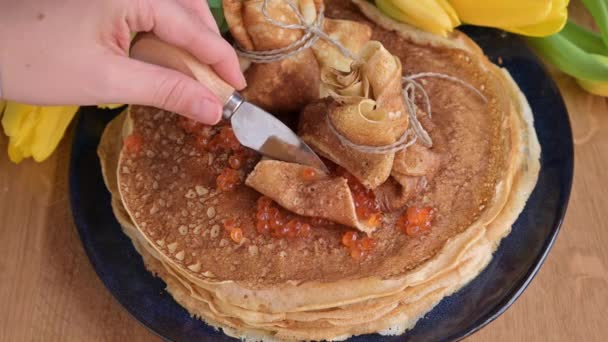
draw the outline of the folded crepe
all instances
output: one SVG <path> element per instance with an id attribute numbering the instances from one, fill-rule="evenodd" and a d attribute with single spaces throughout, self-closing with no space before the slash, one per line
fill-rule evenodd
<path id="1" fill-rule="evenodd" d="M 351 173 L 369 188 L 376 189 L 376 195 L 385 210 L 391 211 L 400 208 L 414 195 L 424 189 L 440 165 L 440 156 L 421 145 L 416 144 L 408 151 L 377 153 L 362 152 L 344 141 L 369 147 L 392 145 L 408 130 L 408 120 L 402 95 L 400 60 L 391 54 L 377 41 L 369 41 L 363 47 L 357 61 L 352 61 L 349 73 L 327 66 L 322 68 L 322 94 L 330 98 L 306 108 L 301 117 L 301 130 L 303 137 L 316 150 Z M 312 182 L 301 177 L 304 166 L 282 162 L 262 161 L 248 177 L 246 184 L 269 197 L 288 210 L 304 216 L 319 217 L 369 233 L 375 229 L 375 223 L 358 219 L 355 209 L 354 199 L 344 178 L 334 175 L 323 175 L 321 171 L 317 171 L 321 178 Z"/>
<path id="2" fill-rule="evenodd" d="M 323 26 L 323 31 L 331 38 L 337 41 L 346 49 L 355 55 L 358 54 L 365 44 L 370 40 L 372 33 L 371 28 L 365 24 L 348 20 L 333 19 L 325 18 Z M 345 72 L 349 72 L 353 61 L 351 56 L 345 55 L 333 44 L 323 39 L 319 39 L 312 48 L 320 66 L 323 67 L 331 68 Z"/>
<path id="3" fill-rule="evenodd" d="M 317 98 L 319 94 L 319 66 L 313 53 L 309 48 L 295 55 L 279 61 L 269 63 L 251 64 L 245 74 L 249 86 L 241 93 L 246 99 L 273 113 L 279 114 L 299 111 L 304 105 Z M 283 48 L 295 42 L 303 36 L 303 31 L 281 28 L 267 21 L 262 12 L 263 1 L 259 0 L 244 1 L 240 0 L 223 0 L 224 14 L 232 35 L 239 46 L 250 51 L 258 51 L 273 50 Z M 286 1 L 272 0 L 268 2 L 268 13 L 270 17 L 286 24 L 297 24 L 299 20 Z M 315 2 L 311 0 L 300 0 L 295 2 L 303 14 L 307 23 L 313 22 L 316 16 Z"/>
<path id="4" fill-rule="evenodd" d="M 366 233 L 371 233 L 376 227 L 357 217 L 354 199 L 346 180 L 342 177 L 333 177 L 324 173 L 320 170 L 315 171 L 314 176 L 307 178 L 302 177 L 305 171 L 311 167 L 302 165 L 272 160 L 261 160 L 246 180 L 246 184 L 262 194 L 271 198 L 285 209 L 302 216 L 325 219 L 340 224 L 356 228 Z"/>
<path id="5" fill-rule="evenodd" d="M 352 174 L 368 188 L 375 189 L 389 178 L 393 165 L 395 152 L 375 153 L 364 152 L 352 145 L 379 147 L 395 144 L 407 130 L 409 121 L 402 94 L 402 86 L 401 79 L 402 69 L 400 61 L 383 47 L 381 43 L 371 40 L 365 44 L 359 55 L 359 60 L 353 62 L 348 72 L 325 66 L 321 71 L 322 95 L 326 95 L 328 99 L 309 105 L 301 115 L 299 132 L 303 139 L 312 147 L 325 157 L 344 168 Z"/>
<path id="6" fill-rule="evenodd" d="M 320 68 L 325 65 L 342 70 L 348 70 L 352 60 L 344 55 L 332 44 L 320 38 L 311 49 L 305 49 L 294 55 L 284 59 L 268 63 L 256 63 L 248 64 L 245 75 L 249 85 L 242 93 L 246 99 L 275 114 L 299 112 L 305 105 L 319 98 Z M 274 24 L 266 18 L 262 10 L 263 0 L 223 0 L 224 13 L 232 35 L 239 46 L 246 51 L 268 51 L 286 48 L 301 38 L 305 34 L 304 30 L 283 28 Z M 357 53 L 366 41 L 370 40 L 371 30 L 367 25 L 352 21 L 325 19 L 323 23 L 323 30 L 330 37 L 338 41 L 351 52 Z M 298 17 L 287 1 L 280 0 L 267 0 L 267 14 L 271 19 L 287 25 L 301 24 Z M 323 5 L 322 0 L 296 0 L 292 2 L 301 14 L 305 24 L 313 24 L 317 18 Z"/>
<path id="7" fill-rule="evenodd" d="M 414 195 L 422 190 L 439 168 L 440 157 L 422 145 L 413 145 L 410 151 L 372 153 L 359 150 L 356 145 L 379 148 L 396 143 L 406 132 L 409 121 L 402 95 L 401 62 L 376 41 L 368 41 L 362 48 L 357 60 L 352 61 L 348 72 L 324 65 L 321 71 L 321 92 L 327 99 L 307 107 L 302 114 L 300 124 L 302 136 L 314 149 L 355 176 L 365 186 L 376 191 L 376 196 L 385 210 L 391 211 L 400 208 Z M 271 198 L 285 208 L 304 216 L 320 217 L 370 233 L 375 229 L 375 223 L 357 219 L 353 197 L 344 178 L 326 175 L 322 181 L 312 184 L 300 177 L 303 167 L 295 164 L 262 161 L 248 179 L 246 184 Z M 319 188 L 328 191 L 314 191 Z"/>

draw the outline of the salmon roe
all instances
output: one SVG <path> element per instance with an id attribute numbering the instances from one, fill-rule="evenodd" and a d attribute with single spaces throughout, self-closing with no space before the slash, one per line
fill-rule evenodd
<path id="1" fill-rule="evenodd" d="M 316 170 L 315 170 L 312 168 L 305 168 L 302 172 L 302 178 L 307 181 L 314 180 L 317 174 Z"/>
<path id="2" fill-rule="evenodd" d="M 242 229 L 238 228 L 235 228 L 230 231 L 230 236 L 232 240 L 236 243 L 241 243 L 244 237 Z"/>
<path id="3" fill-rule="evenodd" d="M 123 143 L 125 148 L 127 152 L 133 154 L 138 153 L 142 150 L 144 142 L 143 137 L 139 135 L 135 134 L 131 134 L 124 139 Z"/>
<path id="4" fill-rule="evenodd" d="M 360 239 L 357 232 L 353 231 L 347 231 L 342 237 L 342 244 L 350 249 L 350 254 L 353 259 L 358 260 L 362 259 L 364 257 L 376 247 L 376 243 L 375 239 L 366 236 Z"/>
<path id="5" fill-rule="evenodd" d="M 303 218 L 284 211 L 275 206 L 273 201 L 270 198 L 263 196 L 258 199 L 257 205 L 256 222 L 256 228 L 259 234 L 269 234 L 273 237 L 278 238 L 284 238 L 293 239 L 299 237 L 306 237 L 310 235 L 312 228 L 310 224 Z"/>
<path id="6" fill-rule="evenodd" d="M 232 169 L 239 170 L 243 165 L 243 160 L 241 155 L 236 154 L 231 156 L 230 157 L 228 161 L 229 165 Z"/>
<path id="7" fill-rule="evenodd" d="M 368 189 L 355 177 L 343 168 L 338 167 L 336 173 L 340 176 L 346 178 L 353 197 L 356 211 L 358 218 L 363 221 L 369 226 L 378 228 L 382 223 L 382 215 L 380 207 L 372 190 Z"/>
<path id="8" fill-rule="evenodd" d="M 216 184 L 218 189 L 222 191 L 231 191 L 235 189 L 237 185 L 241 184 L 241 178 L 239 172 L 231 168 L 225 168 L 218 176 L 216 180 Z"/>
<path id="9" fill-rule="evenodd" d="M 258 156 L 255 152 L 241 145 L 235 135 L 232 128 L 229 123 L 223 121 L 214 126 L 206 125 L 186 118 L 180 117 L 177 122 L 178 126 L 182 129 L 189 135 L 188 140 L 198 151 L 213 154 L 216 156 L 221 156 L 218 167 L 221 172 L 217 175 L 216 182 L 217 188 L 222 191 L 230 191 L 235 189 L 237 185 L 242 184 L 242 179 L 247 172 L 254 166 Z M 211 161 L 219 159 L 212 158 Z"/>
<path id="10" fill-rule="evenodd" d="M 238 140 L 234 134 L 233 129 L 229 126 L 223 126 L 220 130 L 211 140 L 208 146 L 209 150 L 214 152 L 223 151 L 237 151 L 243 149 L 243 147 Z"/>
<path id="11" fill-rule="evenodd" d="M 244 234 L 241 228 L 239 228 L 237 222 L 233 219 L 227 219 L 223 221 L 223 223 L 224 229 L 230 234 L 230 238 L 236 243 L 241 243 L 244 237 Z"/>
<path id="12" fill-rule="evenodd" d="M 420 208 L 416 207 L 409 207 L 402 215 L 397 222 L 397 226 L 406 234 L 411 237 L 417 237 L 421 235 L 430 231 L 431 227 L 432 220 L 434 215 L 434 210 L 430 207 L 424 207 Z"/>

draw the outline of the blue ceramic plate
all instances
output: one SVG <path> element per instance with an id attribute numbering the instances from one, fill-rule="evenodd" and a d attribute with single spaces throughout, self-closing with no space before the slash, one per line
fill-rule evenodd
<path id="1" fill-rule="evenodd" d="M 542 148 L 540 179 L 523 212 L 515 224 L 512 233 L 504 239 L 488 267 L 468 285 L 455 294 L 445 299 L 430 312 L 410 331 L 403 336 L 384 337 L 377 335 L 358 336 L 350 340 L 356 342 L 421 341 L 458 340 L 475 332 L 504 312 L 523 292 L 540 268 L 556 238 L 567 206 L 573 175 L 573 150 L 571 130 L 565 106 L 557 88 L 537 59 L 519 38 L 493 30 L 466 27 L 466 32 L 480 45 L 494 62 L 501 56 L 504 67 L 508 69 L 527 97 L 534 113 L 535 125 Z M 72 154 L 70 173 L 70 190 L 73 215 L 85 249 L 98 275 L 115 298 L 137 319 L 154 332 L 167 340 L 182 341 L 233 341 L 233 339 L 215 331 L 200 320 L 194 319 L 165 292 L 163 282 L 146 271 L 141 258 L 123 233 L 111 210 L 110 195 L 104 185 L 96 150 L 103 128 L 119 111 L 106 111 L 83 107 L 80 112 Z"/>

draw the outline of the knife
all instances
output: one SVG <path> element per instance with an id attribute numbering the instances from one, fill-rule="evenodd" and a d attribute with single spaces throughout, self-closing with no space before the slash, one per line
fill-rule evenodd
<path id="1" fill-rule="evenodd" d="M 260 108 L 246 101 L 228 84 L 224 81 L 208 66 L 201 63 L 189 53 L 179 48 L 162 41 L 152 33 L 139 33 L 133 41 L 130 51 L 130 57 L 145 62 L 169 68 L 183 73 L 195 79 L 204 84 L 224 103 L 222 116 L 226 120 L 230 121 L 235 135 L 241 144 L 273 159 L 310 166 L 328 173 L 328 169 L 312 149 L 306 144 L 287 126 L 274 116 Z"/>

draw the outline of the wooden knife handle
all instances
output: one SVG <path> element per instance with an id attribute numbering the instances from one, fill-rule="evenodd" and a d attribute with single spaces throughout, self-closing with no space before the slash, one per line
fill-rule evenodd
<path id="1" fill-rule="evenodd" d="M 139 33 L 133 41 L 130 51 L 130 56 L 135 59 L 175 70 L 185 74 L 197 80 L 206 86 L 219 98 L 222 103 L 226 103 L 235 90 L 235 89 L 218 76 L 212 68 L 199 62 L 196 58 L 186 51 L 160 40 L 158 37 L 151 33 Z"/>

